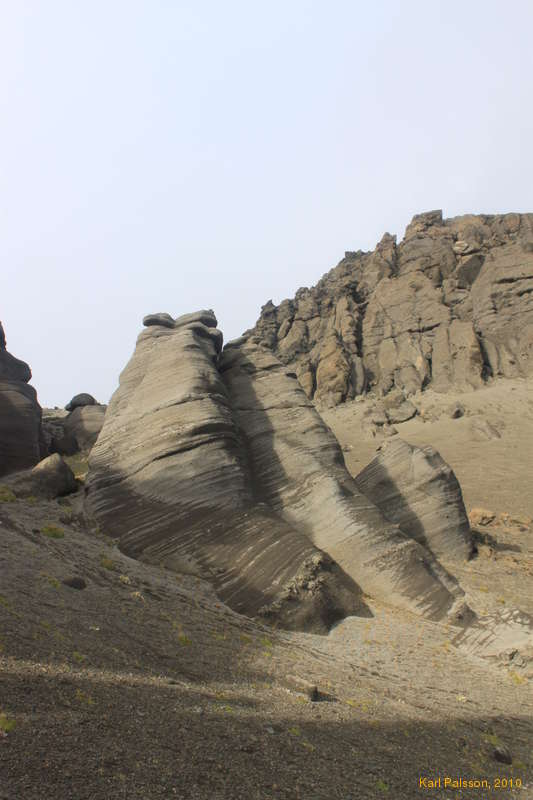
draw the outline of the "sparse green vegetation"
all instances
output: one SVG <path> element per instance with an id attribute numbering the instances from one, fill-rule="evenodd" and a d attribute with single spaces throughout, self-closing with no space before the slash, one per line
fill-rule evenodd
<path id="1" fill-rule="evenodd" d="M 192 644 L 192 642 L 190 638 L 186 635 L 182 633 L 178 635 L 178 641 L 180 645 L 184 646 L 188 646 Z"/>
<path id="2" fill-rule="evenodd" d="M 100 559 L 100 566 L 105 569 L 112 571 L 116 570 L 116 565 L 114 561 L 110 558 L 104 554 L 101 554 Z"/>
<path id="3" fill-rule="evenodd" d="M 95 705 L 95 700 L 91 697 L 79 689 L 76 689 L 76 700 L 80 702 L 84 703 L 88 705 Z"/>
<path id="4" fill-rule="evenodd" d="M 0 711 L 0 728 L 4 733 L 8 733 L 12 731 L 16 725 L 16 721 L 13 719 L 8 717 L 5 713 Z"/>
<path id="5" fill-rule="evenodd" d="M 74 474 L 74 475 L 77 480 L 84 481 L 88 471 L 88 464 L 87 455 L 83 453 L 79 453 L 74 455 L 64 457 L 64 459 Z"/>
<path id="6" fill-rule="evenodd" d="M 48 525 L 41 528 L 41 533 L 45 536 L 49 538 L 56 539 L 60 539 L 64 538 L 64 531 L 57 526 L 52 525 Z"/>
<path id="7" fill-rule="evenodd" d="M 387 792 L 389 791 L 389 787 L 387 783 L 380 779 L 379 778 L 376 784 L 376 785 L 379 790 L 383 792 Z"/>
<path id="8" fill-rule="evenodd" d="M 54 589 L 59 590 L 60 586 L 60 582 L 55 578 L 51 576 L 46 576 L 48 582 Z"/>
<path id="9" fill-rule="evenodd" d="M 16 496 L 12 490 L 5 486 L 0 486 L 0 503 L 14 502 L 17 500 Z"/>
<path id="10" fill-rule="evenodd" d="M 75 650 L 72 655 L 75 661 L 79 663 L 82 663 L 86 661 L 87 657 L 78 651 Z"/>
<path id="11" fill-rule="evenodd" d="M 35 504 L 37 502 L 38 498 L 32 495 L 25 497 L 25 502 L 31 505 Z"/>

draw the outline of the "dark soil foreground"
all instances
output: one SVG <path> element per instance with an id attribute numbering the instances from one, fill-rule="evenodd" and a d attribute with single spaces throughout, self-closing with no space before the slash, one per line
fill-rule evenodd
<path id="1" fill-rule="evenodd" d="M 533 738 L 531 676 L 527 669 L 502 668 L 453 646 L 454 630 L 368 601 L 369 616 L 348 618 L 327 637 L 274 631 L 236 614 L 217 601 L 208 584 L 128 559 L 83 518 L 80 495 L 66 502 L 12 501 L 0 505 L 0 800 L 166 800 L 172 798 L 265 800 L 269 798 L 336 799 L 395 798 L 532 797 Z M 486 782 L 488 788 L 445 785 L 445 779 Z M 507 747 L 514 761 L 510 766 L 495 759 L 495 749 Z M 87 586 L 78 590 L 62 582 L 81 577 Z M 480 575 L 490 558 L 473 571 Z"/>

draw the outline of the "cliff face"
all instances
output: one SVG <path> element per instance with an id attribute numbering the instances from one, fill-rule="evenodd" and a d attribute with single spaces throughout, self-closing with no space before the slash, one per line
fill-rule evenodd
<path id="1" fill-rule="evenodd" d="M 285 300 L 278 306 L 267 302 L 255 327 L 245 337 L 270 349 L 284 364 L 292 366 L 307 396 L 320 405 L 334 406 L 372 389 L 382 396 L 394 389 L 406 397 L 428 386 L 439 392 L 479 386 L 494 376 L 514 377 L 533 373 L 533 214 L 508 214 L 499 216 L 471 215 L 443 220 L 441 210 L 415 216 L 398 246 L 395 238 L 386 233 L 373 252 L 347 252 L 344 259 L 311 289 L 300 289 L 292 300 Z"/>

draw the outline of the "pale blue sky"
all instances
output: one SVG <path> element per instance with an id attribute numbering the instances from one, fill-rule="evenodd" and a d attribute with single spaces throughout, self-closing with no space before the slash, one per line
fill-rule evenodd
<path id="1" fill-rule="evenodd" d="M 1 312 L 11 353 L 29 362 L 42 405 L 64 405 L 75 392 L 86 391 L 107 402 L 134 347 L 144 313 L 166 310 L 174 316 L 203 307 L 214 308 L 227 341 L 255 323 L 262 303 L 293 295 L 300 286 L 312 285 L 350 249 L 371 249 L 386 230 L 401 237 L 412 214 L 441 207 L 447 217 L 468 212 L 533 211 L 533 3 L 529 0 L 488 1 L 330 0 L 239 1 L 77 0 L 0 0 L 0 262 L 3 276 Z"/>

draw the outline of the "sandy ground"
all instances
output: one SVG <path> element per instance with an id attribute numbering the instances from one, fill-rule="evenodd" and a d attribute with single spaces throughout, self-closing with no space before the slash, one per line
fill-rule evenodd
<path id="1" fill-rule="evenodd" d="M 512 796 L 533 799 L 533 662 L 488 658 L 476 642 L 458 638 L 456 629 L 418 618 L 366 599 L 372 616 L 345 619 L 326 637 L 276 631 L 234 613 L 219 602 L 207 583 L 128 559 L 83 516 L 82 493 L 63 501 L 15 501 L 0 504 L 0 800 L 105 800 L 117 798 L 221 800 L 292 798 L 330 800 L 491 797 Z M 531 470 L 533 411 L 527 384 L 517 381 L 456 398 L 465 406 L 465 416 L 452 420 L 447 411 L 456 399 L 429 394 L 417 399 L 425 418 L 397 426 L 400 434 L 413 443 L 433 443 L 456 471 L 464 487 L 467 507 L 486 505 L 498 514 L 532 515 Z M 479 557 L 461 567 L 458 576 L 479 615 L 512 615 L 517 608 L 533 612 L 533 529 L 499 518 L 478 533 Z M 353 403 L 324 415 L 344 445 L 348 467 L 355 472 L 371 459 L 379 442 L 360 430 L 364 403 Z M 445 785 L 445 778 L 488 782 L 488 788 Z M 501 437 L 480 438 L 476 418 L 496 429 Z M 512 752 L 513 765 L 497 762 L 493 752 L 504 745 Z M 78 591 L 62 581 L 82 577 L 87 587 Z M 318 702 L 309 697 L 315 684 L 320 692 Z M 431 780 L 441 778 L 441 788 L 431 788 Z"/>
<path id="2" fill-rule="evenodd" d="M 400 437 L 417 446 L 429 444 L 436 448 L 454 470 L 460 482 L 467 509 L 479 506 L 486 507 L 499 514 L 504 512 L 533 517 L 533 379 L 498 380 L 482 388 L 468 392 L 440 394 L 430 390 L 411 398 L 421 413 L 407 422 L 395 425 Z M 355 476 L 373 457 L 383 438 L 372 438 L 362 425 L 365 412 L 375 400 L 369 398 L 354 401 L 330 410 L 323 411 L 322 416 L 334 432 L 341 444 L 348 448 L 345 452 L 345 460 L 348 468 Z M 464 415 L 458 418 L 450 416 L 458 403 L 464 408 Z"/>

